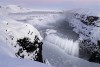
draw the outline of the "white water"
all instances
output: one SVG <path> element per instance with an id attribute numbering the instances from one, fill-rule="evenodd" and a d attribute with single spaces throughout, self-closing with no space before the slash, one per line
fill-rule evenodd
<path id="1" fill-rule="evenodd" d="M 79 55 L 79 44 L 76 40 L 75 42 L 72 40 L 67 39 L 56 36 L 58 35 L 52 34 L 50 34 L 46 36 L 45 40 L 51 43 L 56 45 L 66 52 L 66 53 L 71 55 L 76 56 L 78 57 Z"/>

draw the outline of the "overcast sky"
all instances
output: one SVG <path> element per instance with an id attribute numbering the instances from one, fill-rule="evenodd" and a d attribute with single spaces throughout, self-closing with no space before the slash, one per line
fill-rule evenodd
<path id="1" fill-rule="evenodd" d="M 91 9 L 100 10 L 100 0 L 0 0 L 0 4 L 5 5 L 15 4 L 27 7 L 35 8 L 40 9 L 65 9 L 63 10 L 71 9 L 82 8 L 86 8 Z"/>

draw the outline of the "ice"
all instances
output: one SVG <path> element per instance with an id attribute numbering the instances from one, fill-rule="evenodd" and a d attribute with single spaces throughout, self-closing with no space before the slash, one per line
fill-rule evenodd
<path id="1" fill-rule="evenodd" d="M 75 42 L 72 40 L 61 38 L 58 36 L 54 34 L 50 34 L 46 36 L 45 40 L 55 45 L 56 45 L 66 52 L 66 53 L 71 55 L 76 56 L 78 57 L 79 55 L 79 45 L 78 41 L 75 41 Z"/>

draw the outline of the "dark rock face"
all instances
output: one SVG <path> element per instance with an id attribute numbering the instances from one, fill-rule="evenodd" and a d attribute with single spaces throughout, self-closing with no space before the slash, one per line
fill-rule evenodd
<path id="1" fill-rule="evenodd" d="M 77 13 L 75 14 L 75 18 L 80 20 L 82 22 L 87 25 L 95 25 L 95 21 L 96 21 L 100 18 L 96 16 L 93 16 L 81 15 Z M 78 16 L 78 17 L 77 18 L 77 16 Z"/>
<path id="2" fill-rule="evenodd" d="M 87 21 L 91 23 L 98 20 L 100 18 L 96 16 L 87 16 L 87 19 L 85 20 L 89 20 Z"/>
<path id="3" fill-rule="evenodd" d="M 96 52 L 93 52 L 89 59 L 90 62 L 93 62 L 100 63 L 100 53 L 97 52 L 99 51 L 94 51 Z"/>
<path id="4" fill-rule="evenodd" d="M 96 45 L 95 44 L 91 42 L 92 41 L 88 39 L 86 40 L 81 41 L 79 47 L 80 47 L 79 52 L 80 58 L 83 58 L 87 60 L 88 59 L 89 59 L 92 54 L 92 53 L 95 49 Z"/>
<path id="5" fill-rule="evenodd" d="M 80 52 L 79 50 L 80 54 L 80 57 L 85 59 L 86 57 L 86 61 L 87 60 L 91 62 L 100 63 L 100 41 L 97 42 L 97 44 L 92 43 L 90 40 L 85 40 L 81 42 L 80 47 Z"/>
<path id="6" fill-rule="evenodd" d="M 42 52 L 42 48 L 43 42 L 39 42 L 39 38 L 36 36 L 35 35 L 34 42 L 31 42 L 29 38 L 25 37 L 23 39 L 19 39 L 18 38 L 17 43 L 20 47 L 17 53 L 16 52 L 16 56 L 21 58 L 25 58 L 26 55 L 29 56 L 31 60 L 40 61 L 38 62 L 43 62 Z M 30 56 L 30 55 L 31 55 L 32 56 Z"/>
<path id="7" fill-rule="evenodd" d="M 89 61 L 92 62 L 100 63 L 100 41 L 98 41 L 96 47 L 94 52 L 93 50 L 91 57 L 90 55 Z"/>

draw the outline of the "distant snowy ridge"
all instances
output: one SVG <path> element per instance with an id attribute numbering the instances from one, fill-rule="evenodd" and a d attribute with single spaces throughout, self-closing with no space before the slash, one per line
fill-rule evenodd
<path id="1" fill-rule="evenodd" d="M 95 10 L 87 9 L 81 8 L 77 8 L 79 9 L 68 10 L 67 12 L 71 13 L 75 13 L 73 14 L 77 13 L 81 15 L 83 14 L 86 15 L 94 16 L 98 16 L 99 13 L 95 12 Z"/>
<path id="2" fill-rule="evenodd" d="M 17 5 L 9 5 L 5 6 L 0 6 L 0 9 L 1 13 L 6 13 L 6 14 L 11 13 L 32 13 L 30 12 L 38 13 L 36 12 L 41 13 L 62 13 L 64 11 L 60 10 L 44 10 L 46 9 L 41 10 L 37 9 L 25 8 L 21 6 Z M 3 12 L 3 11 L 4 11 L 5 12 Z"/>
<path id="3" fill-rule="evenodd" d="M 34 10 L 27 8 L 26 8 L 16 5 L 9 5 L 2 7 L 5 9 L 10 13 L 17 13 L 30 12 Z"/>

